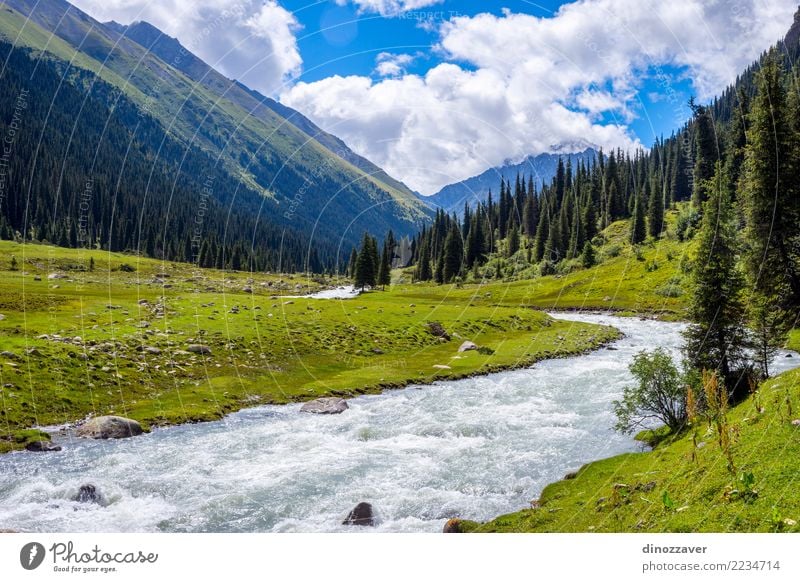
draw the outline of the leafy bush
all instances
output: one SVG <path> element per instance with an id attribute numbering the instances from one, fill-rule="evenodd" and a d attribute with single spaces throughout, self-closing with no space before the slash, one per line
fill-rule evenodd
<path id="1" fill-rule="evenodd" d="M 616 430 L 629 434 L 653 421 L 658 421 L 669 428 L 674 433 L 680 432 L 686 422 L 686 393 L 684 383 L 670 355 L 661 347 L 651 352 L 643 351 L 637 354 L 629 368 L 631 372 L 637 380 L 637 384 L 624 388 L 622 401 L 614 401 L 614 409 L 617 417 Z"/>
<path id="2" fill-rule="evenodd" d="M 119 271 L 124 272 L 131 273 L 136 271 L 135 267 L 132 266 L 126 263 L 122 263 L 119 267 Z"/>

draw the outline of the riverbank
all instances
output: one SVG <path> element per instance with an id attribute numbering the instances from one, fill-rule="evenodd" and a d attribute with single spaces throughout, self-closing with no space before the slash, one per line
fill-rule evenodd
<path id="1" fill-rule="evenodd" d="M 29 442 L 43 437 L 30 428 L 66 424 L 90 415 L 114 414 L 132 418 L 149 427 L 219 419 L 235 410 L 259 405 L 298 402 L 327 395 L 350 396 L 527 366 L 544 359 L 584 353 L 618 337 L 613 328 L 557 321 L 527 305 L 507 304 L 508 286 L 503 282 L 466 288 L 404 285 L 342 301 L 287 296 L 332 286 L 335 282 L 292 276 L 222 272 L 110 253 L 0 242 L 2 255 L 17 257 L 17 270 L 6 270 L 0 282 L 0 399 L 0 452 L 22 448 Z M 483 350 L 458 352 L 461 342 L 474 341 Z"/>
<path id="2" fill-rule="evenodd" d="M 682 325 L 643 319 L 596 315 L 558 314 L 562 317 L 618 328 L 626 335 L 610 346 L 576 357 L 545 360 L 532 367 L 457 380 L 443 380 L 351 399 L 343 414 L 317 415 L 302 413 L 300 404 L 258 406 L 227 415 L 220 421 L 169 426 L 132 439 L 98 441 L 60 436 L 57 442 L 64 450 L 56 454 L 16 454 L 0 456 L 0 527 L 25 531 L 300 532 L 336 532 L 353 531 L 341 523 L 357 503 L 370 502 L 376 515 L 375 532 L 439 532 L 451 516 L 474 516 L 483 521 L 527 504 L 531 493 L 590 459 L 639 450 L 640 445 L 607 429 L 614 422 L 610 403 L 632 379 L 626 366 L 636 352 L 655 343 L 676 354 Z M 101 504 L 83 504 L 74 500 L 81 487 L 91 483 L 104 498 Z"/>
<path id="3" fill-rule="evenodd" d="M 649 452 L 629 453 L 588 463 L 577 472 L 547 486 L 530 508 L 498 517 L 485 523 L 461 522 L 461 531 L 521 533 L 534 532 L 800 532 L 800 489 L 796 486 L 800 464 L 800 369 L 783 373 L 765 382 L 756 394 L 729 411 L 728 420 L 735 471 L 729 471 L 715 432 L 704 422 L 699 423 L 696 438 L 691 431 L 666 440 Z"/>

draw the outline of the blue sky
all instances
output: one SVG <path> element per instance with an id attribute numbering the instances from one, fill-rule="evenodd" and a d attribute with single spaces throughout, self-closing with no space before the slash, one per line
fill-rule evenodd
<path id="1" fill-rule="evenodd" d="M 181 42 L 221 72 L 295 108 L 424 195 L 506 161 L 549 151 L 573 151 L 589 145 L 628 149 L 650 146 L 659 135 L 668 135 L 687 120 L 689 95 L 707 101 L 736 79 L 736 75 L 789 30 L 797 0 L 583 0 L 560 2 L 445 0 L 73 0 L 98 20 L 147 20 Z"/>
<path id="2" fill-rule="evenodd" d="M 423 25 L 456 16 L 473 16 L 480 13 L 491 13 L 501 17 L 506 10 L 550 19 L 564 2 L 553 1 L 533 2 L 514 0 L 500 3 L 472 0 L 452 0 L 391 16 L 360 12 L 356 6 L 326 1 L 311 3 L 301 0 L 286 0 L 281 4 L 293 13 L 302 26 L 297 35 L 298 45 L 305 65 L 299 79 L 306 82 L 318 81 L 333 75 L 362 75 L 380 78 L 375 73 L 377 55 L 386 52 L 419 54 L 405 69 L 407 73 L 421 75 L 444 59 L 435 49 L 438 39 L 437 31 Z M 674 102 L 666 99 L 659 79 L 654 78 L 652 71 L 641 78 L 636 117 L 627 124 L 643 145 L 649 146 L 658 136 L 669 135 L 690 115 L 686 102 L 695 93 L 688 69 L 666 65 L 662 70 L 670 79 L 681 105 L 678 109 Z M 618 118 L 611 113 L 601 117 L 605 122 L 614 122 Z"/>

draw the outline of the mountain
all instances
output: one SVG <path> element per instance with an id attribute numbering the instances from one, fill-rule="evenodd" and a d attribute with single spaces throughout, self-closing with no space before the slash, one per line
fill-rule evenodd
<path id="1" fill-rule="evenodd" d="M 479 175 L 446 186 L 434 195 L 427 197 L 422 197 L 425 202 L 449 212 L 461 213 L 467 200 L 473 209 L 479 203 L 487 200 L 489 191 L 493 192 L 496 198 L 501 180 L 506 180 L 513 183 L 518 175 L 533 178 L 538 189 L 549 183 L 555 175 L 559 158 L 563 160 L 565 164 L 569 160 L 575 168 L 579 161 L 587 162 L 596 159 L 597 151 L 590 146 L 578 153 L 547 153 L 527 157 L 521 162 L 516 164 L 510 163 L 489 169 Z"/>
<path id="2" fill-rule="evenodd" d="M 204 151 L 244 190 L 255 192 L 270 203 L 269 213 L 261 213 L 260 219 L 288 226 L 316 241 L 331 241 L 345 248 L 357 243 L 365 230 L 382 237 L 389 229 L 400 235 L 413 233 L 430 219 L 430 210 L 407 187 L 349 149 L 341 140 L 324 132 L 299 113 L 224 77 L 177 42 L 146 22 L 126 26 L 115 23 L 102 24 L 63 0 L 6 0 L 0 11 L 0 36 L 20 47 L 27 47 L 55 64 L 71 82 L 78 69 L 90 71 L 132 102 L 142 114 L 154 118 L 170 138 L 182 144 L 186 151 Z M 111 106 L 116 95 L 110 95 L 106 105 Z"/>

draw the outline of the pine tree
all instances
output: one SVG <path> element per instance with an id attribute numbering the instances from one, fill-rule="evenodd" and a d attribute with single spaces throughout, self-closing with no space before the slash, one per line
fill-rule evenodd
<path id="1" fill-rule="evenodd" d="M 734 373 L 743 362 L 746 333 L 744 324 L 743 277 L 737 265 L 737 247 L 735 217 L 732 209 L 730 180 L 721 163 L 716 162 L 715 172 L 709 184 L 702 186 L 710 198 L 705 204 L 704 213 L 698 237 L 698 250 L 692 266 L 693 292 L 689 314 L 691 324 L 685 333 L 685 356 L 695 370 L 716 370 L 731 391 L 736 383 Z"/>
<path id="2" fill-rule="evenodd" d="M 459 231 L 454 225 L 449 231 L 445 240 L 442 264 L 442 282 L 447 283 L 451 282 L 454 278 L 460 274 L 463 262 L 463 242 Z"/>
<path id="3" fill-rule="evenodd" d="M 356 266 L 358 258 L 358 251 L 353 247 L 350 257 L 347 268 L 347 273 L 349 278 L 353 279 L 355 278 Z"/>
<path id="4" fill-rule="evenodd" d="M 367 287 L 375 287 L 377 284 L 377 270 L 378 266 L 377 245 L 375 239 L 365 232 L 362 242 L 361 248 L 358 254 L 356 265 L 354 280 L 355 287 L 363 290 Z"/>
<path id="5" fill-rule="evenodd" d="M 800 306 L 800 217 L 800 187 L 798 183 L 800 167 L 798 137 L 792 126 L 793 118 L 798 112 L 790 112 L 780 64 L 771 56 L 757 75 L 758 92 L 752 104 L 743 178 L 742 177 L 748 249 L 746 260 L 753 287 L 764 297 L 775 297 L 779 306 L 796 312 Z"/>
<path id="6" fill-rule="evenodd" d="M 584 268 L 589 268 L 595 265 L 596 259 L 594 249 L 590 241 L 586 241 L 584 245 L 583 250 L 581 254 L 581 262 Z"/>
<path id="7" fill-rule="evenodd" d="M 384 244 L 377 275 L 377 284 L 384 287 L 391 284 L 391 260 L 390 256 L 392 253 L 390 243 L 393 241 L 387 237 L 387 240 Z"/>
<path id="8" fill-rule="evenodd" d="M 646 229 L 643 205 L 640 195 L 637 195 L 635 200 L 633 214 L 630 220 L 630 236 L 631 244 L 635 245 L 640 244 L 646 240 Z"/>
<path id="9" fill-rule="evenodd" d="M 702 211 L 703 203 L 708 197 L 706 190 L 714 173 L 714 166 L 719 157 L 714 121 L 709 107 L 696 105 L 692 99 L 689 104 L 694 113 L 695 127 L 695 163 L 693 177 L 692 204 L 698 211 Z"/>
<path id="10" fill-rule="evenodd" d="M 519 250 L 520 246 L 520 238 L 519 229 L 515 223 L 512 227 L 509 233 L 508 242 L 508 256 L 511 257 Z"/>
<path id="11" fill-rule="evenodd" d="M 655 239 L 659 238 L 663 230 L 664 222 L 664 198 L 660 188 L 656 187 L 651 192 L 648 207 L 647 225 L 649 235 Z"/>

